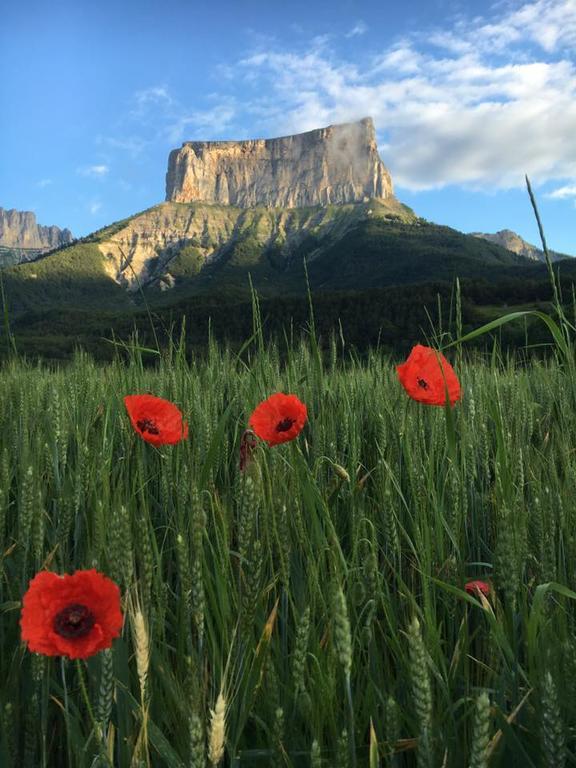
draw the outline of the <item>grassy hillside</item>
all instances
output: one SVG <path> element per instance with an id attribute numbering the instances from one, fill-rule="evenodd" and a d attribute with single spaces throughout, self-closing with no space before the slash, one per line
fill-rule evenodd
<path id="1" fill-rule="evenodd" d="M 103 265 L 103 258 L 96 244 L 92 242 L 81 242 L 59 250 L 37 260 L 4 270 L 2 275 L 10 311 L 17 314 L 44 308 L 60 307 L 62 308 L 73 307 L 100 309 L 107 307 L 119 307 L 129 302 L 124 290 L 106 275 Z"/>
<path id="2" fill-rule="evenodd" d="M 310 285 L 313 291 L 362 291 L 371 288 L 442 280 L 451 281 L 456 277 L 483 278 L 497 282 L 504 270 L 510 270 L 517 276 L 519 270 L 532 266 L 527 260 L 491 243 L 468 236 L 449 228 L 420 221 L 408 223 L 381 218 L 364 218 L 338 238 L 325 240 L 310 232 L 286 257 L 277 246 L 263 248 L 250 230 L 242 234 L 218 260 L 180 281 L 172 291 L 165 291 L 160 295 L 152 289 L 146 293 L 150 301 L 159 306 L 165 306 L 187 296 L 205 296 L 215 292 L 236 300 L 247 298 L 249 291 L 249 274 L 253 284 L 263 296 L 271 298 L 276 295 L 304 295 L 306 288 L 303 260 L 307 262 Z"/>
<path id="3" fill-rule="evenodd" d="M 385 202 L 371 201 L 365 204 L 285 211 L 261 209 L 243 210 L 220 206 L 163 204 L 104 228 L 78 242 L 28 264 L 2 270 L 12 314 L 55 308 L 127 310 L 143 303 L 139 290 L 128 294 L 113 277 L 122 268 L 121 282 L 132 281 L 130 244 L 141 243 L 149 255 L 133 262 L 149 303 L 163 308 L 189 298 L 217 295 L 233 302 L 249 298 L 249 278 L 263 296 L 304 295 L 306 290 L 303 262 L 306 258 L 312 291 L 355 290 L 437 280 L 452 280 L 454 276 L 498 279 L 498 269 L 531 267 L 528 261 L 484 240 L 418 219 L 410 209 L 395 201 Z M 145 245 L 153 241 L 158 244 L 153 248 Z M 214 251 L 218 257 L 205 260 Z"/>
<path id="4" fill-rule="evenodd" d="M 206 344 L 209 323 L 215 337 L 239 345 L 252 331 L 250 279 L 261 299 L 267 336 L 279 338 L 292 327 L 305 328 L 309 318 L 303 262 L 305 258 L 323 344 L 342 327 L 348 342 L 361 352 L 378 343 L 392 349 L 404 349 L 408 338 L 424 340 L 423 329 L 430 328 L 426 312 L 435 313 L 439 294 L 446 314 L 454 304 L 453 287 L 456 275 L 461 279 L 463 322 L 468 329 L 498 315 L 498 307 L 535 306 L 551 299 L 546 265 L 530 262 L 486 241 L 416 218 L 409 210 L 371 207 L 312 211 L 304 209 L 289 213 L 309 226 L 294 246 L 278 238 L 271 243 L 262 243 L 262 227 L 268 232 L 278 213 L 254 210 L 233 222 L 231 210 L 219 207 L 207 214 L 213 239 L 221 226 L 234 233 L 221 250 L 219 259 L 207 264 L 202 238 L 174 244 L 168 266 L 171 288 L 160 290 L 154 275 L 163 276 L 161 256 L 154 257 L 148 265 L 152 283 L 141 292 L 128 293 L 105 272 L 106 260 L 98 245 L 142 225 L 161 220 L 188 220 L 195 212 L 195 206 L 158 206 L 141 215 L 112 225 L 75 244 L 30 263 L 1 271 L 9 313 L 21 352 L 65 360 L 79 344 L 100 360 L 110 358 L 114 347 L 102 340 L 113 336 L 127 340 L 136 327 L 148 346 L 156 344 L 144 300 L 153 311 L 157 336 L 167 339 L 163 328 L 180 327 L 183 316 L 187 317 L 189 347 L 199 349 Z M 570 301 L 576 261 L 568 260 L 553 266 L 561 274 L 565 301 Z M 514 345 L 526 343 L 524 328 L 510 327 L 502 329 L 503 341 Z M 548 340 L 537 325 L 528 334 L 532 343 Z M 0 333 L 0 356 L 8 353 L 7 339 Z"/>
<path id="5" fill-rule="evenodd" d="M 490 243 L 481 242 L 448 227 L 422 222 L 413 224 L 389 223 L 377 219 L 363 222 L 326 251 L 310 261 L 308 272 L 313 286 L 325 289 L 344 289 L 351 284 L 357 289 L 394 284 L 416 283 L 434 280 L 451 280 L 457 277 L 484 277 L 498 279 L 498 268 L 509 266 L 525 267 L 526 260 Z"/>

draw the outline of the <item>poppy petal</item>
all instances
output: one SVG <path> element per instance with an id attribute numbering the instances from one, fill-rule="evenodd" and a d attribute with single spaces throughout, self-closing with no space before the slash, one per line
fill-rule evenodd
<path id="1" fill-rule="evenodd" d="M 267 442 L 271 446 L 287 442 L 295 438 L 302 431 L 307 419 L 307 409 L 305 404 L 301 402 L 297 396 L 293 394 L 275 393 L 258 405 L 250 416 L 249 425 L 258 437 Z"/>
<path id="2" fill-rule="evenodd" d="M 182 414 L 176 405 L 162 398 L 147 394 L 138 394 L 124 396 L 124 403 L 134 430 L 142 439 L 156 446 L 174 444 L 188 437 L 188 424 L 182 420 Z"/>
<path id="3" fill-rule="evenodd" d="M 88 658 L 104 648 L 111 647 L 113 639 L 119 636 L 123 622 L 120 604 L 120 590 L 114 582 L 94 569 L 78 571 L 72 575 L 61 576 L 47 571 L 40 572 L 31 580 L 27 591 L 23 597 L 20 623 L 22 640 L 26 642 L 30 651 L 52 656 L 67 656 L 71 658 Z"/>
<path id="4" fill-rule="evenodd" d="M 396 367 L 398 377 L 407 394 L 413 399 L 426 404 L 442 406 L 446 405 L 446 388 L 448 391 L 448 400 L 452 406 L 461 396 L 461 390 L 459 381 L 451 365 L 443 355 L 432 348 L 417 344 L 412 350 L 406 362 Z"/>

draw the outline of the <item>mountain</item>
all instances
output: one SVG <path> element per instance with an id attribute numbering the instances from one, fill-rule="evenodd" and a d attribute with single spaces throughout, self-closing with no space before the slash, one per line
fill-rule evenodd
<path id="1" fill-rule="evenodd" d="M 166 305 L 191 297 L 219 296 L 222 301 L 239 301 L 249 296 L 250 280 L 263 296 L 306 295 L 305 258 L 311 288 L 315 291 L 358 290 L 434 280 L 453 280 L 454 276 L 491 278 L 506 268 L 518 269 L 529 261 L 497 245 L 421 219 L 394 198 L 363 203 L 292 209 L 240 208 L 204 203 L 164 203 L 32 261 L 2 271 L 12 312 L 38 311 L 55 307 L 128 310 L 141 306 L 143 293 L 149 304 Z"/>
<path id="2" fill-rule="evenodd" d="M 0 267 L 27 261 L 49 250 L 53 250 L 72 241 L 73 237 L 69 229 L 61 229 L 56 226 L 42 226 L 37 223 L 35 213 L 27 211 L 7 210 L 0 207 Z"/>
<path id="3" fill-rule="evenodd" d="M 265 140 L 188 142 L 170 153 L 166 181 L 166 201 L 187 202 L 201 201 L 246 208 L 261 206 L 272 208 L 293 208 L 361 202 L 374 198 L 386 199 L 393 196 L 392 180 L 378 154 L 372 118 L 365 118 L 357 122 L 333 125 L 300 134 Z"/>
<path id="4" fill-rule="evenodd" d="M 469 233 L 472 235 L 497 244 L 511 251 L 534 261 L 545 262 L 545 256 L 544 252 L 535 246 L 528 243 L 524 240 L 516 233 L 510 230 L 506 229 L 493 234 L 477 233 Z M 552 261 L 557 261 L 563 259 L 572 258 L 568 255 L 549 250 L 549 253 Z"/>
<path id="5" fill-rule="evenodd" d="M 144 298 L 150 305 L 167 306 L 190 299 L 199 302 L 217 297 L 222 305 L 247 298 L 251 282 L 264 297 L 306 296 L 305 262 L 312 291 L 353 291 L 438 280 L 452 281 L 455 276 L 495 280 L 507 270 L 517 273 L 529 261 L 494 243 L 422 220 L 394 196 L 391 177 L 378 155 L 371 118 L 277 139 L 230 142 L 188 142 L 169 156 L 167 179 L 167 201 L 29 262 L 2 271 L 11 313 L 38 312 L 62 307 L 125 312 L 138 310 Z"/>

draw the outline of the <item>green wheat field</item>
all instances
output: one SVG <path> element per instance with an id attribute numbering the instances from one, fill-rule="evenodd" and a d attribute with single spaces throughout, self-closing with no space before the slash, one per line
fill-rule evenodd
<path id="1" fill-rule="evenodd" d="M 294 346 L 285 359 L 257 333 L 240 355 L 211 343 L 204 359 L 186 359 L 181 345 L 171 345 L 148 367 L 136 343 L 110 365 L 99 366 L 81 352 L 67 368 L 55 369 L 14 358 L 0 369 L 0 759 L 1 768 L 271 766 L 433 768 L 559 768 L 576 764 L 576 377 L 573 330 L 558 304 L 558 320 L 539 314 L 550 331 L 555 353 L 543 361 L 467 353 L 465 343 L 446 350 L 462 385 L 462 399 L 453 407 L 429 407 L 408 398 L 395 373 L 397 361 L 374 350 L 365 361 L 340 355 L 335 338 L 328 354 L 322 356 L 313 333 Z M 33 575 L 45 568 L 61 574 L 94 567 L 120 585 L 125 627 L 113 646 L 84 661 L 33 654 L 20 639 L 21 600 Z M 239 469 L 240 441 L 254 407 L 274 392 L 295 393 L 308 407 L 308 422 L 295 440 L 272 448 L 261 442 L 247 471 Z M 123 406 L 123 396 L 145 391 L 177 403 L 190 427 L 188 440 L 156 449 L 136 436 Z M 465 590 L 466 583 L 477 578 L 491 585 L 487 596 Z"/>
<path id="2" fill-rule="evenodd" d="M 190 364 L 174 355 L 147 371 L 135 352 L 130 362 L 98 367 L 81 355 L 63 372 L 15 362 L 2 369 L 0 424 L 0 765 L 5 766 L 205 766 L 217 696 L 224 696 L 226 765 L 350 766 L 352 737 L 358 765 L 423 766 L 559 766 L 572 763 L 576 714 L 576 619 L 575 394 L 574 381 L 559 363 L 463 362 L 458 369 L 464 397 L 450 412 L 414 402 L 402 390 L 390 360 L 375 354 L 364 364 L 324 364 L 304 342 L 281 368 L 275 349 L 256 351 L 246 363 L 214 345 L 204 363 Z M 120 584 L 126 616 L 123 637 L 84 665 L 29 653 L 19 639 L 20 600 L 32 576 L 45 566 L 60 573 L 95 567 Z M 252 408 L 272 391 L 295 391 L 308 406 L 309 421 L 297 441 L 272 448 L 261 445 L 248 473 L 238 471 L 239 441 Z M 180 405 L 191 427 L 189 440 L 158 450 L 140 440 L 133 432 L 121 401 L 124 393 L 151 391 Z M 484 601 L 463 591 L 467 579 L 490 580 L 494 593 Z M 138 669 L 137 604 L 144 619 L 145 669 Z"/>

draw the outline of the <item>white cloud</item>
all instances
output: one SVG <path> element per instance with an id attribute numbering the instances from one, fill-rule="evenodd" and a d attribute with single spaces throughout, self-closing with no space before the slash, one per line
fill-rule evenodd
<path id="1" fill-rule="evenodd" d="M 48 178 L 46 178 L 39 180 L 36 184 L 36 186 L 40 188 L 44 188 L 53 184 L 53 180 Z"/>
<path id="2" fill-rule="evenodd" d="M 183 103 L 164 86 L 154 86 L 135 93 L 132 98 L 133 108 L 125 118 L 126 134 L 130 133 L 131 124 L 137 121 L 138 133 L 121 137 L 100 137 L 99 141 L 113 148 L 128 150 L 135 158 L 159 140 L 171 144 L 190 139 L 198 132 L 202 133 L 201 139 L 223 132 L 228 128 L 236 114 L 235 99 L 228 97 L 223 97 L 218 93 L 208 93 L 203 96 L 209 107 L 191 109 Z M 227 64 L 217 67 L 221 80 L 230 79 Z M 265 41 L 270 42 L 268 36 Z"/>
<path id="3" fill-rule="evenodd" d="M 109 166 L 105 164 L 97 164 L 99 165 L 94 165 L 82 167 L 77 169 L 77 173 L 83 176 L 95 178 L 102 178 L 106 176 L 109 172 Z"/>
<path id="4" fill-rule="evenodd" d="M 511 45 L 520 42 L 535 44 L 548 53 L 563 49 L 574 49 L 576 45 L 576 5 L 574 0 L 534 0 L 502 14 L 500 18 L 489 22 L 480 17 L 472 20 L 460 19 L 451 30 L 438 30 L 427 36 L 433 44 L 455 52 L 465 51 L 465 46 L 473 46 L 475 50 L 490 53 L 507 51 Z"/>
<path id="5" fill-rule="evenodd" d="M 395 46 L 381 55 L 374 57 L 371 71 L 373 75 L 379 73 L 387 71 L 389 74 L 407 74 L 417 72 L 422 65 L 423 57 L 412 47 L 411 43 L 405 41 Z"/>
<path id="6" fill-rule="evenodd" d="M 206 136 L 212 136 L 223 132 L 229 127 L 236 114 L 235 106 L 231 103 L 221 103 L 210 109 L 184 112 L 174 119 L 165 129 L 165 134 L 170 143 L 177 143 L 187 139 L 191 134 L 199 131 Z"/>
<path id="7" fill-rule="evenodd" d="M 345 36 L 346 38 L 350 38 L 363 35 L 368 31 L 368 27 L 364 21 L 360 20 L 355 25 Z"/>
<path id="8" fill-rule="evenodd" d="M 138 108 L 142 108 L 151 105 L 159 105 L 170 106 L 174 101 L 166 85 L 162 86 L 153 86 L 136 92 L 134 96 L 134 101 Z"/>
<path id="9" fill-rule="evenodd" d="M 546 197 L 556 199 L 563 199 L 572 197 L 576 198 L 576 184 L 561 187 L 545 195 Z"/>
<path id="10" fill-rule="evenodd" d="M 102 202 L 98 200 L 94 200 L 88 205 L 88 209 L 90 213 L 90 214 L 95 215 L 102 209 Z"/>
<path id="11" fill-rule="evenodd" d="M 534 184 L 576 178 L 576 66 L 564 49 L 576 42 L 576 0 L 536 0 L 489 18 L 459 19 L 453 27 L 405 37 L 371 57 L 366 67 L 319 47 L 310 46 L 305 52 L 271 50 L 244 57 L 236 66 L 246 91 L 241 105 L 251 123 L 266 129 L 271 136 L 303 131 L 331 123 L 358 119 L 369 114 L 374 118 L 383 158 L 397 185 L 417 191 L 456 183 L 473 188 L 523 187 L 526 172 Z"/>

